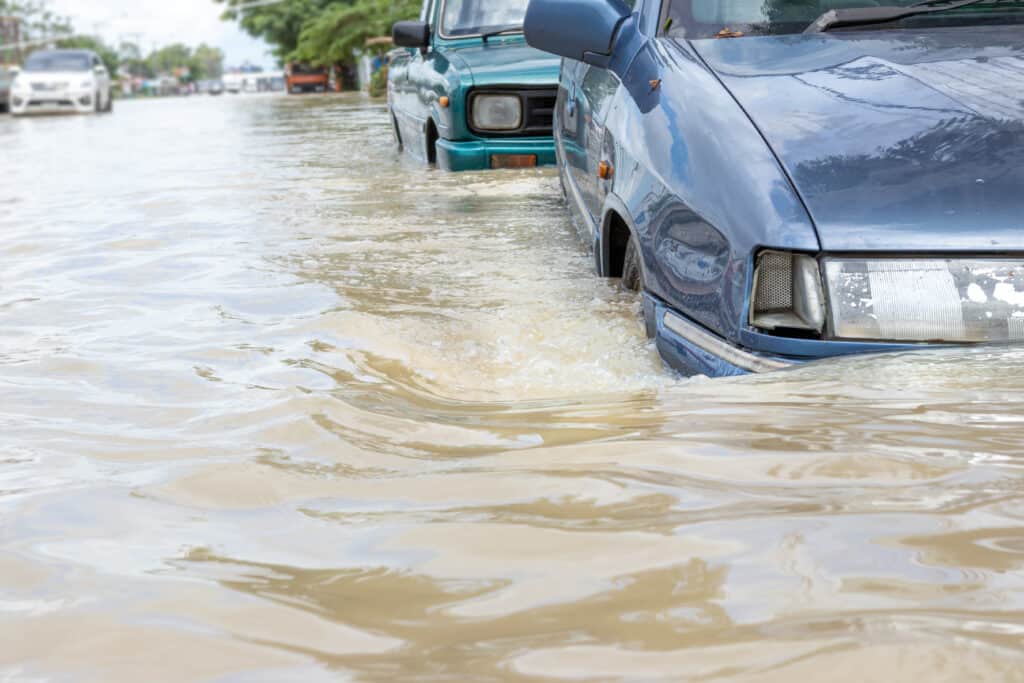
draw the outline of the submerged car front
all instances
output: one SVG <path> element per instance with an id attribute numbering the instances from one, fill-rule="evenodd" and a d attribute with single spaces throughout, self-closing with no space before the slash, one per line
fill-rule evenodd
<path id="1" fill-rule="evenodd" d="M 985 3 L 883 23 L 850 23 L 830 31 L 810 30 L 815 18 L 795 3 L 778 3 L 773 11 L 751 5 L 738 17 L 734 7 L 709 0 L 673 1 L 686 10 L 675 15 L 689 36 L 689 45 L 715 74 L 761 133 L 802 203 L 815 230 L 819 248 L 805 252 L 803 244 L 761 242 L 748 255 L 745 309 L 734 340 L 745 348 L 799 359 L 920 345 L 1024 341 L 1024 99 L 1024 55 L 1020 41 L 1024 3 Z M 744 37 L 717 38 L 725 26 Z"/>
<path id="2" fill-rule="evenodd" d="M 610 15 L 614 38 L 593 49 L 583 35 L 574 36 L 590 69 L 609 68 L 622 80 L 609 110 L 604 138 L 587 143 L 616 169 L 612 178 L 590 181 L 592 194 L 603 198 L 604 212 L 596 241 L 605 274 L 617 275 L 628 238 L 638 242 L 648 323 L 665 358 L 685 371 L 717 375 L 773 369 L 830 356 L 948 344 L 1024 341 L 1024 53 L 1020 39 L 1024 8 L 1021 2 L 986 0 L 918 13 L 925 5 L 904 8 L 902 17 L 856 23 L 852 19 L 872 15 L 869 7 L 848 13 L 849 2 L 670 0 L 656 17 L 634 15 L 618 0 L 572 0 Z M 841 18 L 845 23 L 821 30 L 819 16 Z M 537 41 L 556 42 L 538 29 Z M 533 0 L 555 8 L 555 0 Z"/>
<path id="3" fill-rule="evenodd" d="M 96 111 L 99 85 L 90 53 L 65 50 L 48 50 L 32 53 L 12 83 L 10 99 L 10 112 L 15 115 L 38 113 L 84 113 Z"/>

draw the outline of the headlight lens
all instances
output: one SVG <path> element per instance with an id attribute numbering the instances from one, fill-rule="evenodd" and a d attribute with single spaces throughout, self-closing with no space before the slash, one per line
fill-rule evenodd
<path id="1" fill-rule="evenodd" d="M 764 251 L 759 254 L 754 276 L 753 294 L 750 312 L 750 321 L 753 326 L 767 331 L 786 330 L 796 330 L 820 333 L 823 329 L 825 318 L 824 296 L 817 262 L 812 256 L 773 251 Z"/>
<path id="2" fill-rule="evenodd" d="M 471 120 L 474 128 L 478 130 L 501 131 L 509 131 L 519 129 L 522 125 L 522 104 L 520 98 L 515 95 L 498 95 L 478 94 L 472 98 Z"/>
<path id="3" fill-rule="evenodd" d="M 95 81 L 88 79 L 90 80 L 85 80 L 80 83 L 80 88 L 85 89 L 92 89 L 95 85 Z"/>
<path id="4" fill-rule="evenodd" d="M 20 77 L 15 79 L 12 85 L 12 90 L 21 92 L 25 91 L 30 90 L 30 86 L 28 82 L 23 78 Z"/>
<path id="5" fill-rule="evenodd" d="M 983 342 L 1024 340 L 1024 261 L 990 260 L 919 259 L 905 260 L 828 258 L 824 261 L 831 305 L 831 320 L 835 336 L 840 338 L 916 342 Z"/>

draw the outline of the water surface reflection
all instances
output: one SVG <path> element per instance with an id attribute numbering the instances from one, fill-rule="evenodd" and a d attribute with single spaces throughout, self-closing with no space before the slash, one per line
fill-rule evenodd
<path id="1" fill-rule="evenodd" d="M 762 377 L 680 381 L 664 370 L 636 320 L 636 302 L 592 276 L 591 261 L 568 226 L 551 171 L 450 175 L 424 171 L 393 154 L 381 106 L 356 98 L 244 98 L 126 103 L 114 117 L 0 121 L 0 145 L 21 164 L 0 182 L 0 430 L 0 676 L 16 680 L 539 680 L 1024 680 L 1023 353 L 1012 349 L 957 351 L 835 361 Z"/>

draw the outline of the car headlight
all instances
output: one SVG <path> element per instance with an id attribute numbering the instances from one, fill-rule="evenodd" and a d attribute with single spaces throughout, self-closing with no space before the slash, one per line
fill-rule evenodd
<path id="1" fill-rule="evenodd" d="M 764 251 L 759 254 L 754 274 L 753 293 L 750 309 L 750 324 L 757 328 L 770 331 L 791 330 L 820 333 L 824 327 L 825 317 L 824 297 L 818 264 L 813 256 L 775 251 Z"/>
<path id="2" fill-rule="evenodd" d="M 824 262 L 831 306 L 831 323 L 835 336 L 840 338 L 914 342 L 983 342 L 1024 340 L 1024 260 L 898 259 L 862 259 L 828 258 Z"/>
<path id="3" fill-rule="evenodd" d="M 88 80 L 85 80 L 81 82 L 79 87 L 83 89 L 91 89 L 95 87 L 96 83 L 92 79 Z"/>
<path id="4" fill-rule="evenodd" d="M 471 121 L 473 129 L 491 131 L 510 131 L 519 129 L 522 125 L 523 113 L 522 103 L 518 95 L 496 94 L 477 94 L 472 98 L 471 107 Z"/>
<path id="5" fill-rule="evenodd" d="M 12 90 L 18 92 L 23 92 L 27 91 L 31 89 L 29 83 L 25 80 L 21 78 L 17 78 L 12 84 Z"/>

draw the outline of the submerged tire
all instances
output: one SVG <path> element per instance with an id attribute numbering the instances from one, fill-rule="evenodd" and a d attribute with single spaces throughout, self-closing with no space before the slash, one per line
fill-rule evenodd
<path id="1" fill-rule="evenodd" d="M 631 238 L 627 244 L 623 267 L 621 283 L 622 288 L 626 290 L 641 293 L 645 292 L 645 281 L 638 247 L 635 239 Z M 645 298 L 641 314 L 643 318 L 645 334 L 648 339 L 653 339 L 656 335 L 656 324 L 654 316 L 654 309 L 650 302 Z"/>
<path id="2" fill-rule="evenodd" d="M 635 238 L 630 238 L 627 245 L 624 257 L 621 284 L 622 288 L 629 291 L 640 292 L 644 291 L 644 280 L 641 261 Z"/>

